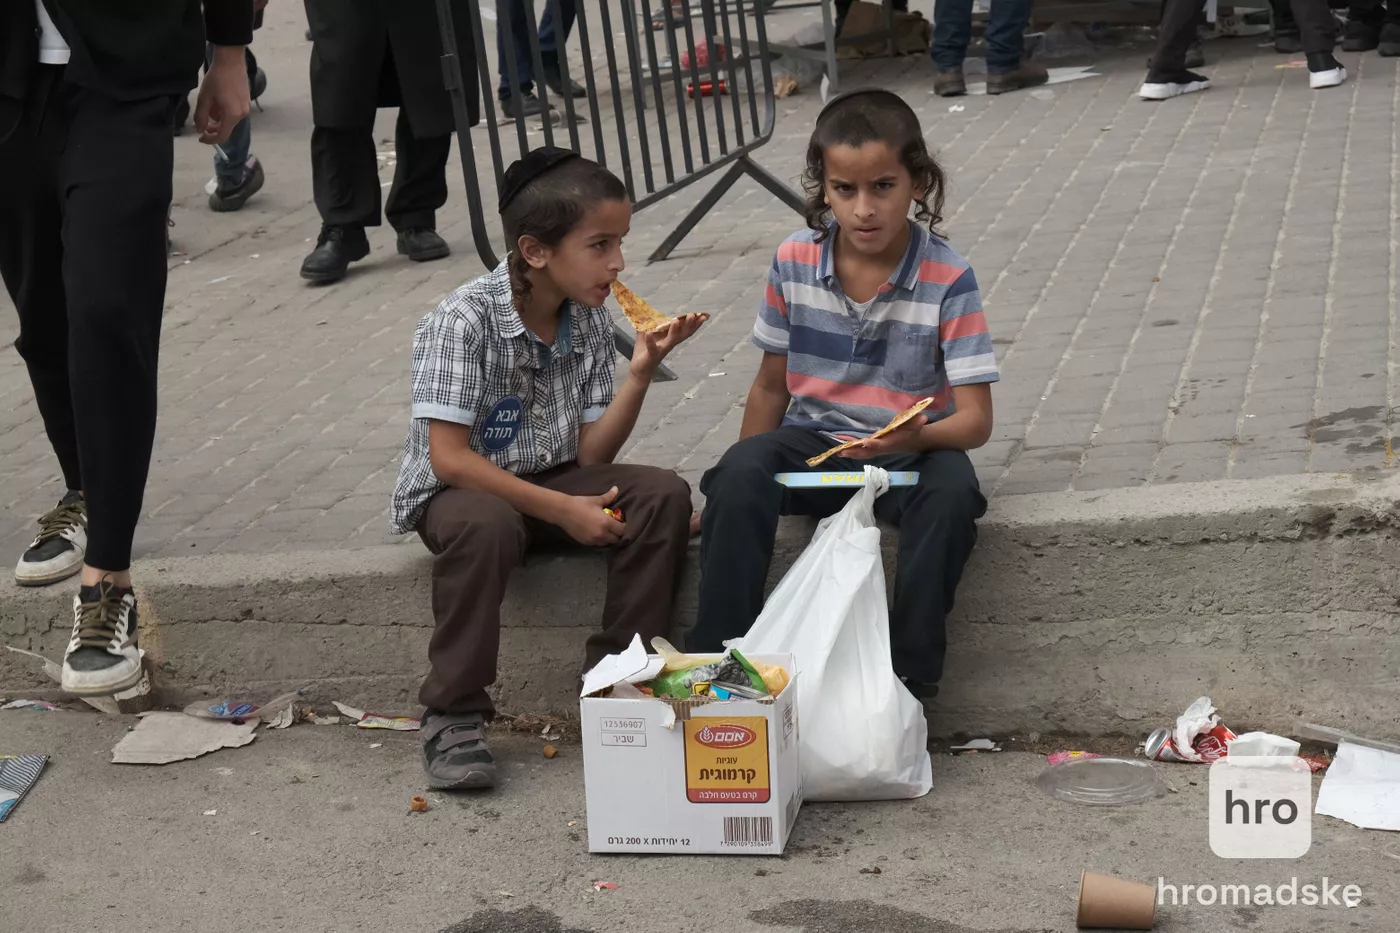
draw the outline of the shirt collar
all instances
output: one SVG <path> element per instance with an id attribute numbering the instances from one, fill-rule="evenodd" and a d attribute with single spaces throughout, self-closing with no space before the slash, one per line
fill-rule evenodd
<path id="1" fill-rule="evenodd" d="M 893 287 L 906 291 L 913 291 L 917 285 L 929 234 L 922 226 L 912 221 L 907 221 L 911 233 L 904 257 L 891 276 L 881 293 Z M 836 220 L 828 222 L 828 236 L 822 241 L 817 275 L 829 288 L 835 280 L 834 263 L 834 245 L 839 228 Z"/>
<path id="2" fill-rule="evenodd" d="M 494 293 L 503 299 L 494 304 L 499 332 L 506 337 L 528 338 L 533 342 L 539 341 L 525 326 L 515 306 L 507 259 L 502 261 L 489 275 Z M 577 317 L 581 308 L 576 301 L 568 300 L 565 305 L 566 311 L 561 314 L 560 326 L 552 349 L 557 350 L 556 357 L 578 352 L 574 338 Z"/>

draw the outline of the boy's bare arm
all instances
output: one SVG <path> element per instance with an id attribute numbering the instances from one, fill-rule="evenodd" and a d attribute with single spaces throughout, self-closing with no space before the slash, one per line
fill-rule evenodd
<path id="1" fill-rule="evenodd" d="M 629 375 L 617 391 L 612 402 L 597 421 L 581 425 L 577 462 L 582 466 L 589 466 L 612 463 L 634 428 L 650 383 L 650 376 L 643 378 L 629 371 Z"/>
<path id="2" fill-rule="evenodd" d="M 990 437 L 993 425 L 993 410 L 990 383 L 953 386 L 954 414 L 930 424 L 921 416 L 882 438 L 872 439 L 848 450 L 844 455 L 853 459 L 868 459 L 883 455 L 918 453 L 936 449 L 971 450 L 984 445 Z"/>
<path id="3" fill-rule="evenodd" d="M 674 348 L 694 334 L 710 316 L 703 313 L 691 313 L 673 319 L 667 327 L 639 334 L 634 348 L 627 378 L 599 420 L 581 426 L 580 430 L 578 464 L 586 466 L 612 463 L 633 430 L 648 388 L 659 365 Z"/>
<path id="4" fill-rule="evenodd" d="M 591 497 L 571 496 L 541 487 L 500 468 L 470 448 L 470 428 L 464 425 L 432 419 L 429 426 L 429 448 L 431 465 L 438 478 L 450 486 L 487 493 L 503 500 L 518 512 L 558 526 L 580 543 L 597 546 L 615 544 L 625 527 L 602 511 L 617 495 L 615 488 L 603 496 Z"/>
<path id="5" fill-rule="evenodd" d="M 938 449 L 972 450 L 983 446 L 990 438 L 994 424 L 991 386 L 988 382 L 952 387 L 955 410 L 954 414 L 935 423 L 923 425 L 919 431 L 916 449 L 922 451 Z"/>
<path id="6" fill-rule="evenodd" d="M 759 370 L 749 392 L 741 427 L 740 439 L 776 430 L 780 426 L 791 400 L 787 385 L 787 359 L 784 355 L 765 352 Z"/>

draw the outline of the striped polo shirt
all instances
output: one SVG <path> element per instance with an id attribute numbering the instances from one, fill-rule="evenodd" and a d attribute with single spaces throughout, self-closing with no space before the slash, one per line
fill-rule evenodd
<path id="1" fill-rule="evenodd" d="M 783 424 L 815 428 L 838 438 L 863 437 L 884 426 L 893 416 L 926 396 L 937 399 L 925 412 L 932 422 L 954 413 L 951 386 L 998 381 L 999 373 L 974 274 L 968 263 L 944 241 L 910 221 L 910 241 L 904 259 L 871 301 L 861 306 L 846 296 L 833 268 L 836 223 L 824 243 L 815 243 L 815 231 L 808 229 L 793 234 L 778 248 L 752 339 L 761 350 L 787 356 L 787 386 L 792 399 Z"/>

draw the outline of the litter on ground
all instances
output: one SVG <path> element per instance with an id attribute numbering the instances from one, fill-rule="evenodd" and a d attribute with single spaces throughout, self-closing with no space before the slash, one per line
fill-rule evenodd
<path id="1" fill-rule="evenodd" d="M 254 731 L 261 721 L 255 718 L 239 723 L 197 718 L 181 712 L 155 712 L 144 715 L 134 730 L 124 736 L 113 750 L 112 762 L 127 764 L 163 764 L 197 757 L 222 748 L 240 747 L 255 741 Z"/>

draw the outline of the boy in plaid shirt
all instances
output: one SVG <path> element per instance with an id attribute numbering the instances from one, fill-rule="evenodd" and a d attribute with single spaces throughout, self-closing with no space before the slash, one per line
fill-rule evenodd
<path id="1" fill-rule="evenodd" d="M 499 608 L 510 574 L 533 544 L 563 542 L 609 548 L 608 583 L 602 626 L 587 642 L 585 668 L 624 648 L 635 633 L 646 639 L 667 633 L 688 541 L 691 506 L 689 485 L 670 470 L 613 462 L 635 423 L 652 376 L 666 354 L 698 329 L 705 315 L 682 316 L 664 329 L 639 335 L 627 378 L 616 390 L 611 316 L 603 305 L 623 264 L 620 242 L 629 229 L 631 206 L 621 182 L 607 170 L 571 151 L 546 147 L 529 153 L 507 172 L 500 206 L 507 235 L 514 248 L 497 269 L 455 291 L 416 327 L 413 352 L 413 419 L 394 496 L 391 522 L 396 533 L 416 531 L 435 556 L 433 603 L 436 627 L 429 646 L 430 673 L 422 685 L 424 766 L 432 787 L 487 787 L 494 782 L 494 765 L 483 726 L 494 710 L 485 688 L 495 681 L 500 625 Z"/>

